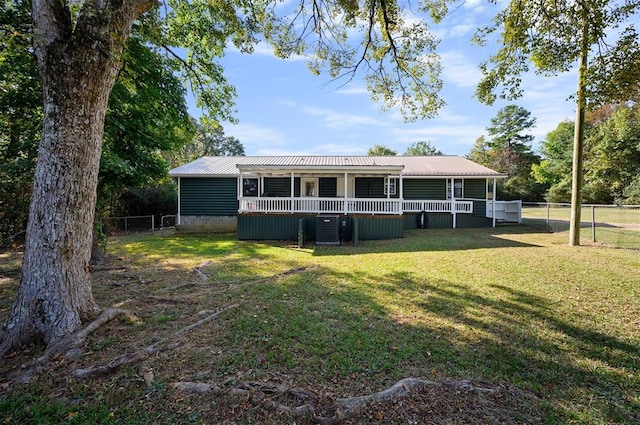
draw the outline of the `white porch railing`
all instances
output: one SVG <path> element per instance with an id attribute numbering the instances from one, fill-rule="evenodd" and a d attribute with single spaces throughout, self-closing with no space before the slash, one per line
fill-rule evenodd
<path id="1" fill-rule="evenodd" d="M 303 213 L 366 214 L 394 214 L 398 215 L 404 212 L 442 212 L 451 213 L 452 201 L 442 200 L 421 200 L 401 201 L 397 199 L 375 198 L 312 198 L 304 197 L 296 198 L 274 197 L 241 197 L 239 201 L 239 213 L 246 213 L 254 212 L 261 213 Z M 455 201 L 455 213 L 473 213 L 473 201 Z"/>
<path id="2" fill-rule="evenodd" d="M 452 212 L 451 201 L 441 200 L 405 200 L 403 203 L 403 211 L 406 212 Z M 473 201 L 459 201 L 455 200 L 455 213 L 473 213 Z"/>
<path id="3" fill-rule="evenodd" d="M 522 201 L 517 200 L 515 201 L 495 201 L 495 219 L 498 221 L 520 223 L 522 216 Z M 493 212 L 494 210 L 493 201 L 487 201 L 486 213 L 486 217 L 493 218 Z"/>

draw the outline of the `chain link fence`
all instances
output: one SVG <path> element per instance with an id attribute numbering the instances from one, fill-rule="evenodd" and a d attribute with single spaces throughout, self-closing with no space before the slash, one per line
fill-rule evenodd
<path id="1" fill-rule="evenodd" d="M 581 241 L 590 241 L 623 248 L 640 249 L 640 206 L 593 205 L 583 204 L 581 211 Z M 563 203 L 523 203 L 522 216 L 523 222 L 529 225 L 540 227 L 553 232 L 564 232 L 569 230 L 571 205 Z"/>

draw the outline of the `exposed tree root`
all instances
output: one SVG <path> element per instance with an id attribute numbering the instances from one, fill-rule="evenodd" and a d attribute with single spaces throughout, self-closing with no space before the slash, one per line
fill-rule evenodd
<path id="1" fill-rule="evenodd" d="M 193 269 L 192 273 L 199 277 L 200 280 L 208 284 L 224 284 L 228 286 L 224 289 L 217 288 L 208 294 L 215 294 L 224 293 L 230 290 L 234 290 L 248 286 L 269 282 L 297 273 L 308 270 L 306 267 L 293 268 L 271 276 L 245 281 L 247 280 L 227 281 L 222 282 L 220 281 L 211 281 L 208 276 L 201 271 L 201 267 L 205 266 L 210 262 L 206 262 Z M 186 287 L 190 287 L 197 285 L 197 281 L 194 281 L 167 288 L 164 290 L 173 292 L 178 289 Z"/>
<path id="2" fill-rule="evenodd" d="M 172 344 L 172 340 L 180 335 L 204 324 L 216 318 L 222 313 L 241 305 L 239 303 L 230 305 L 222 309 L 218 310 L 206 317 L 177 331 L 168 337 L 148 346 L 134 352 L 126 353 L 116 358 L 107 364 L 103 365 L 97 365 L 84 369 L 77 369 L 72 372 L 73 376 L 77 379 L 84 379 L 89 377 L 108 374 L 113 372 L 123 366 L 136 362 L 152 355 L 161 350 L 170 350 L 178 347 L 178 344 Z"/>
<path id="3" fill-rule="evenodd" d="M 404 378 L 385 390 L 368 395 L 338 399 L 333 401 L 307 390 L 255 382 L 244 383 L 232 388 L 223 388 L 213 384 L 198 382 L 173 382 L 172 387 L 180 391 L 193 394 L 209 394 L 219 396 L 230 395 L 248 397 L 252 404 L 274 411 L 290 414 L 296 418 L 307 418 L 318 424 L 324 425 L 335 424 L 359 416 L 368 408 L 377 404 L 403 398 L 418 390 L 426 387 L 443 386 L 454 388 L 459 391 L 474 392 L 485 395 L 496 393 L 498 389 L 479 387 L 466 380 L 457 381 L 447 380 L 441 382 L 414 378 Z M 275 400 L 276 398 L 294 400 L 296 405 L 292 406 Z"/>
<path id="4" fill-rule="evenodd" d="M 208 281 L 208 276 L 201 271 L 202 268 L 205 267 L 211 263 L 211 261 L 207 261 L 194 268 L 192 272 L 199 278 L 204 281 Z"/>
<path id="5" fill-rule="evenodd" d="M 91 266 L 90 270 L 91 270 L 92 273 L 95 273 L 107 271 L 121 270 L 125 270 L 125 271 L 129 269 L 129 267 L 127 266 L 121 265 L 123 266 Z"/>
<path id="6" fill-rule="evenodd" d="M 74 359 L 79 357 L 81 352 L 81 347 L 89 335 L 103 325 L 109 322 L 119 316 L 132 316 L 128 311 L 118 308 L 110 308 L 105 310 L 93 321 L 84 328 L 48 346 L 42 355 L 35 360 L 22 365 L 17 374 L 13 377 L 13 381 L 17 383 L 28 383 L 35 375 L 44 371 L 53 357 L 62 355 L 70 359 Z"/>
<path id="7" fill-rule="evenodd" d="M 296 268 L 292 268 L 280 273 L 270 276 L 262 278 L 246 281 L 228 282 L 224 282 L 228 285 L 227 289 L 222 290 L 213 292 L 214 293 L 222 293 L 228 290 L 236 290 L 248 286 L 270 282 L 274 281 L 281 278 L 298 273 L 306 271 L 308 267 L 298 267 Z"/>

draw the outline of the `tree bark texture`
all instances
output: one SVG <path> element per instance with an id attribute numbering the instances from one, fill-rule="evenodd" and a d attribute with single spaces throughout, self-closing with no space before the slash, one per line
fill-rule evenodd
<path id="1" fill-rule="evenodd" d="M 576 109 L 576 117 L 574 131 L 572 166 L 571 207 L 570 215 L 569 246 L 580 246 L 580 226 L 581 222 L 583 167 L 584 157 L 584 134 L 586 102 L 586 83 L 585 81 L 587 68 L 589 45 L 589 23 L 586 11 L 583 11 L 583 22 L 580 51 L 581 49 L 578 71 L 578 77 Z"/>
<path id="2" fill-rule="evenodd" d="M 79 329 L 83 321 L 94 317 L 99 311 L 92 296 L 89 270 L 97 183 L 107 102 L 121 66 L 123 47 L 134 20 L 155 4 L 147 1 L 90 0 L 85 2 L 74 26 L 69 10 L 59 0 L 33 0 L 32 7 L 34 26 L 34 49 L 43 90 L 44 120 L 36 167 L 20 286 L 9 317 L 0 334 L 0 353 L 41 338 L 48 346 Z"/>

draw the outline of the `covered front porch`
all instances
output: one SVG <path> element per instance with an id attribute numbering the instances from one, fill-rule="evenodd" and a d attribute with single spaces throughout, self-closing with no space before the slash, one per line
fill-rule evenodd
<path id="1" fill-rule="evenodd" d="M 336 167 L 309 166 L 237 165 L 240 172 L 238 179 L 238 214 L 325 214 L 401 216 L 408 213 L 435 213 L 452 215 L 452 226 L 456 227 L 456 215 L 486 213 L 487 192 L 486 180 L 476 180 L 468 186 L 475 191 L 476 198 L 464 198 L 464 179 L 459 177 L 415 178 L 404 176 L 402 165 L 371 165 L 359 167 L 350 166 Z M 434 195 L 431 199 L 425 198 L 425 194 Z"/>

